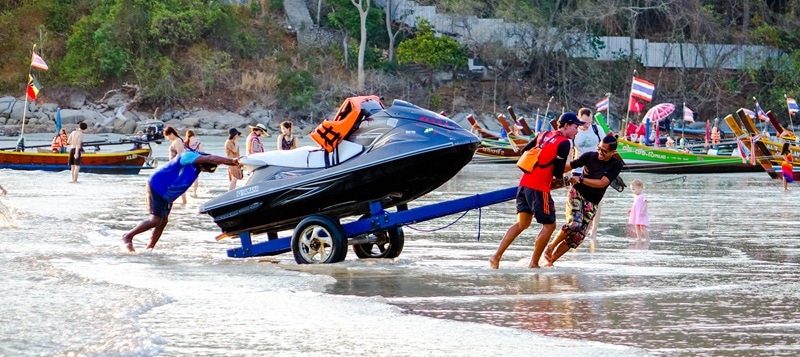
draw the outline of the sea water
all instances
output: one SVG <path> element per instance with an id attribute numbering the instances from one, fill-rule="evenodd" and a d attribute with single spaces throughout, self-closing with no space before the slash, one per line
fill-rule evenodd
<path id="1" fill-rule="evenodd" d="M 538 224 L 522 234 L 506 253 L 498 270 L 488 269 L 488 260 L 506 229 L 514 222 L 514 203 L 508 202 L 405 227 L 405 249 L 397 259 L 359 260 L 351 251 L 344 262 L 330 265 L 296 265 L 290 253 L 267 258 L 229 259 L 225 251 L 238 246 L 238 240 L 214 240 L 220 232 L 209 216 L 198 214 L 200 204 L 228 190 L 227 176 L 223 165 L 214 174 L 201 174 L 199 196 L 175 205 L 166 230 L 153 253 L 142 252 L 150 232 L 135 237 L 136 255 L 120 252 L 121 235 L 149 216 L 144 201 L 145 183 L 152 170 L 129 176 L 81 174 L 78 183 L 70 183 L 69 173 L 0 170 L 0 182 L 10 193 L 0 199 L 0 285 L 4 287 L 0 309 L 0 355 L 15 356 L 41 355 L 132 356 L 219 355 L 231 356 L 276 355 L 484 356 L 489 355 L 795 355 L 800 353 L 800 292 L 796 277 L 800 255 L 800 226 L 796 217 L 799 185 L 786 192 L 764 173 L 670 176 L 624 172 L 627 183 L 636 177 L 645 181 L 651 212 L 650 241 L 637 243 L 627 228 L 627 210 L 633 201 L 630 192 L 609 192 L 604 200 L 597 242 L 566 253 L 553 269 L 526 269 Z M 520 172 L 513 164 L 470 164 L 448 183 L 410 205 L 414 207 L 516 185 Z M 200 137 L 209 152 L 223 155 L 223 137 Z M 553 192 L 562 223 L 566 190 Z M 167 145 L 154 146 L 155 156 L 165 163 Z"/>

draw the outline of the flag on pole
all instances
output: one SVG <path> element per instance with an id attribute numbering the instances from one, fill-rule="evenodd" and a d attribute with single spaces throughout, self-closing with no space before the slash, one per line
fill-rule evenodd
<path id="1" fill-rule="evenodd" d="M 769 121 L 769 118 L 763 110 L 760 105 L 758 101 L 756 99 L 755 103 L 756 105 L 756 109 L 755 111 L 758 118 L 759 119 L 763 121 Z"/>
<path id="2" fill-rule="evenodd" d="M 597 112 L 604 111 L 608 110 L 610 99 L 607 95 L 605 98 L 596 103 L 596 110 Z"/>
<path id="3" fill-rule="evenodd" d="M 694 115 L 692 110 L 684 105 L 683 110 L 684 108 L 684 112 L 683 117 L 684 122 L 694 122 Z"/>
<path id="4" fill-rule="evenodd" d="M 29 81 L 27 87 L 27 93 L 28 97 L 32 100 L 36 100 L 37 97 L 40 90 L 41 90 L 41 86 L 38 81 L 33 75 L 29 73 Z"/>
<path id="5" fill-rule="evenodd" d="M 629 107 L 628 111 L 630 112 L 637 113 L 641 113 L 643 110 L 645 106 L 643 103 L 639 102 L 636 98 L 632 97 L 630 97 L 629 103 Z"/>
<path id="6" fill-rule="evenodd" d="M 41 69 L 47 71 L 49 68 L 45 61 L 38 55 L 35 53 L 33 53 L 31 62 L 30 66 L 33 67 Z"/>
<path id="7" fill-rule="evenodd" d="M 639 98 L 649 103 L 652 101 L 655 88 L 654 84 L 645 80 L 633 76 L 631 91 L 631 96 L 634 97 Z"/>
<path id="8" fill-rule="evenodd" d="M 798 112 L 800 109 L 797 102 L 792 98 L 786 98 L 788 109 L 790 115 Z"/>

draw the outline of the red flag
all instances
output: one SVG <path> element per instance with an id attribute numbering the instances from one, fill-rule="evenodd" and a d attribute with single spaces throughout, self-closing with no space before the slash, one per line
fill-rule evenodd
<path id="1" fill-rule="evenodd" d="M 641 113 L 644 109 L 645 105 L 637 100 L 633 97 L 630 97 L 629 106 L 629 112 L 637 113 Z"/>
<path id="2" fill-rule="evenodd" d="M 41 86 L 36 78 L 31 74 L 29 74 L 29 80 L 27 88 L 27 93 L 28 97 L 32 100 L 36 100 L 36 99 L 41 88 Z"/>

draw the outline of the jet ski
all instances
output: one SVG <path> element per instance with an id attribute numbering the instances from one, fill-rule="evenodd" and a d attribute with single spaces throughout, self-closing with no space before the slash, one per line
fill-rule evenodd
<path id="1" fill-rule="evenodd" d="M 307 216 L 322 215 L 335 219 L 369 214 L 371 203 L 379 202 L 384 209 L 403 205 L 437 188 L 449 180 L 471 161 L 480 141 L 477 137 L 446 117 L 401 100 L 394 100 L 393 105 L 386 109 L 378 96 L 361 96 L 346 99 L 333 119 L 323 121 L 310 135 L 319 146 L 306 146 L 284 151 L 279 150 L 253 154 L 239 160 L 251 173 L 245 185 L 202 204 L 200 212 L 211 216 L 223 232 L 221 236 L 233 236 L 246 232 L 254 234 L 292 229 Z"/>

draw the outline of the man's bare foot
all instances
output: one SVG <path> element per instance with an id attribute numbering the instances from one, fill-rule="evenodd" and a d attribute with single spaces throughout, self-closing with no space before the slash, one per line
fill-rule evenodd
<path id="1" fill-rule="evenodd" d="M 540 266 L 537 264 L 529 264 L 528 268 L 533 269 L 540 269 Z"/>
<path id="2" fill-rule="evenodd" d="M 123 249 L 130 253 L 134 253 L 136 251 L 135 250 L 132 243 L 132 238 L 126 234 L 122 236 L 123 244 Z"/>
<path id="3" fill-rule="evenodd" d="M 495 256 L 491 256 L 489 260 L 490 268 L 493 269 L 498 269 L 499 267 L 499 259 L 496 259 Z"/>
<path id="4" fill-rule="evenodd" d="M 545 249 L 543 253 L 543 256 L 547 263 L 546 266 L 552 266 L 552 248 L 549 244 Z"/>

